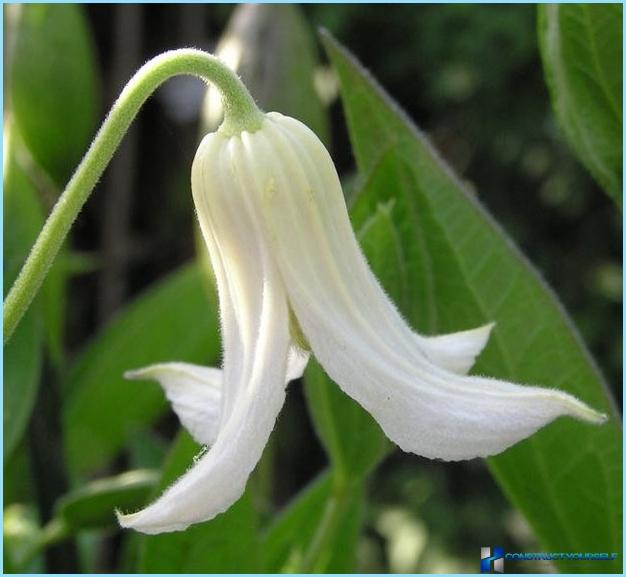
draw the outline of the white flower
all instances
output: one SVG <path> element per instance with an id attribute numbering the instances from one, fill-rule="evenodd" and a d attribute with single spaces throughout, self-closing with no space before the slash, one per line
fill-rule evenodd
<path id="1" fill-rule="evenodd" d="M 259 459 L 285 399 L 286 382 L 301 375 L 309 355 L 298 348 L 290 331 L 290 315 L 292 311 L 312 351 L 332 379 L 375 418 L 388 437 L 406 451 L 431 458 L 457 460 L 494 455 L 530 435 L 563 414 L 598 423 L 606 418 L 564 392 L 465 375 L 488 340 L 492 325 L 448 335 L 427 337 L 415 333 L 404 321 L 371 272 L 351 228 L 339 180 L 331 158 L 314 133 L 297 120 L 269 112 L 259 130 L 232 135 L 220 131 L 207 135 L 200 145 L 192 169 L 193 196 L 203 234 L 209 250 L 218 285 L 224 358 L 222 371 L 178 363 L 159 365 L 131 373 L 129 377 L 158 379 L 183 423 L 199 443 L 213 446 L 153 504 L 134 514 L 118 516 L 121 524 L 149 534 L 181 529 L 212 518 L 232 505 L 242 494 L 249 476 Z"/>

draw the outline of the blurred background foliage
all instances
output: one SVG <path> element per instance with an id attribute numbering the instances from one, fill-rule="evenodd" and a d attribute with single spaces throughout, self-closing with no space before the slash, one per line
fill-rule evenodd
<path id="1" fill-rule="evenodd" d="M 537 43 L 536 6 L 423 5 L 386 7 L 371 5 L 310 5 L 259 9 L 254 27 L 230 5 L 127 5 L 5 7 L 5 134 L 10 131 L 10 157 L 5 159 L 5 214 L 26 214 L 21 228 L 5 226 L 5 293 L 49 208 L 79 160 L 100 121 L 132 73 L 148 58 L 173 47 L 196 46 L 239 60 L 240 72 L 256 97 L 287 113 L 301 113 L 329 147 L 348 190 L 353 188 L 355 169 L 335 79 L 314 32 L 322 25 L 352 51 L 429 136 L 437 148 L 547 279 L 571 314 L 621 406 L 622 336 L 621 215 L 569 149 L 551 108 Z M 100 571 L 164 570 L 151 553 L 159 544 L 116 531 L 111 508 L 143 502 L 162 482 L 155 476 L 179 427 L 156 386 L 125 383 L 120 377 L 129 364 L 174 358 L 207 363 L 219 362 L 215 296 L 205 275 L 187 264 L 196 253 L 189 173 L 201 126 L 214 127 L 220 113 L 196 79 L 172 79 L 147 103 L 78 221 L 38 301 L 15 337 L 14 348 L 34 353 L 5 369 L 28 369 L 10 382 L 32 382 L 29 395 L 5 396 L 5 408 L 25 415 L 5 445 L 5 570 Z M 476 572 L 480 546 L 497 545 L 516 551 L 540 550 L 529 526 L 504 497 L 482 461 L 446 464 L 393 452 L 367 482 L 367 507 L 350 513 L 364 520 L 352 567 L 337 561 L 336 569 L 366 572 Z M 303 389 L 295 383 L 263 461 L 238 507 L 250 526 L 267 522 L 325 467 L 326 458 L 308 418 Z M 194 562 L 193 543 L 216 543 L 224 553 L 212 568 L 229 571 L 228 549 L 215 535 L 228 529 L 226 520 L 211 532 L 199 526 L 185 542 L 191 552 L 185 565 L 164 566 L 166 570 L 207 570 Z M 196 449 L 182 435 L 168 461 L 167 479 L 184 469 Z M 240 56 L 229 52 L 228 33 L 245 35 L 253 49 Z M 300 75 L 313 71 L 319 99 L 303 104 L 311 92 Z M 289 97 L 271 88 L 286 83 L 305 88 Z M 554 570 L 553 566 L 528 563 L 514 567 L 517 571 Z M 276 536 L 292 525 L 307 534 L 301 520 L 268 531 Z M 196 318 L 197 298 L 206 298 L 206 318 Z M 106 405 L 112 387 L 120 392 L 114 405 Z M 157 315 L 161 332 L 145 333 Z M 322 478 L 311 492 L 313 503 L 326 481 Z M 166 334 L 181 334 L 174 351 Z M 85 486 L 86 481 L 105 477 L 109 480 Z M 172 282 L 153 288 L 167 274 Z M 244 544 L 248 529 L 237 528 Z M 133 468 L 135 476 L 118 474 Z"/>

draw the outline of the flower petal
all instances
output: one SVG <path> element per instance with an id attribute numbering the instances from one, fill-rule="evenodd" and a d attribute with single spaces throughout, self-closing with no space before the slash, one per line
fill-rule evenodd
<path id="1" fill-rule="evenodd" d="M 289 350 L 287 362 L 286 379 L 287 383 L 302 377 L 308 363 L 310 357 L 310 353 L 301 349 L 297 345 L 292 345 Z"/>
<path id="2" fill-rule="evenodd" d="M 211 449 L 154 503 L 138 513 L 118 516 L 120 524 L 147 533 L 155 533 L 185 529 L 191 524 L 211 519 L 225 510 L 240 497 L 251 472 L 260 458 L 285 397 L 286 367 L 290 341 L 287 303 L 281 279 L 258 233 L 256 219 L 250 213 L 242 190 L 224 178 L 232 161 L 230 148 L 218 133 L 205 138 L 194 161 L 192 173 L 192 188 L 202 231 L 209 247 L 218 285 L 224 341 L 223 397 L 219 433 Z"/>
<path id="3" fill-rule="evenodd" d="M 385 296 L 369 270 L 351 229 L 337 174 L 327 152 L 309 129 L 295 120 L 271 113 L 270 120 L 260 133 L 243 136 L 247 155 L 248 186 L 261 180 L 264 184 L 254 197 L 261 199 L 258 209 L 265 219 L 265 229 L 286 286 L 291 306 L 315 355 L 331 377 L 374 416 L 387 435 L 403 449 L 428 457 L 455 460 L 495 454 L 528 436 L 560 415 L 568 415 L 599 423 L 605 418 L 570 395 L 554 390 L 521 386 L 499 380 L 476 377 L 462 377 L 433 363 L 432 354 L 442 343 L 442 339 L 428 353 Z M 438 363 L 446 365 L 455 354 L 467 363 L 467 346 L 462 346 L 462 337 L 447 338 L 453 345 L 447 359 L 439 355 Z M 489 331 L 485 326 L 482 339 Z"/>
<path id="4" fill-rule="evenodd" d="M 124 376 L 129 379 L 138 380 L 155 380 L 161 385 L 181 423 L 198 443 L 204 445 L 213 445 L 219 430 L 223 372 L 219 369 L 180 362 L 171 362 L 152 365 L 139 369 L 126 372 Z M 288 353 L 286 383 L 301 377 L 308 361 L 309 354 L 292 345 Z"/>
<path id="5" fill-rule="evenodd" d="M 467 374 L 473 365 L 476 358 L 485 347 L 495 323 L 489 323 L 477 328 L 444 335 L 425 337 L 418 334 L 420 345 L 431 362 L 454 373 Z"/>
<path id="6" fill-rule="evenodd" d="M 222 373 L 219 369 L 178 362 L 151 365 L 141 369 L 126 372 L 125 377 L 131 379 L 158 381 L 164 390 L 166 395 L 182 424 L 199 444 L 210 445 L 216 440 L 219 425 L 222 382 Z"/>
<path id="7" fill-rule="evenodd" d="M 486 343 L 490 329 L 489 325 L 470 331 L 435 337 L 426 337 L 413 332 L 404 320 L 371 271 L 351 227 L 339 180 L 329 155 L 314 133 L 299 121 L 271 112 L 267 117 L 263 130 L 256 133 L 243 135 L 243 146 L 248 153 L 247 166 L 241 166 L 239 176 L 247 181 L 249 187 L 258 186 L 259 178 L 263 182 L 257 195 L 261 200 L 258 209 L 268 215 L 267 234 L 274 242 L 275 250 L 290 253 L 289 259 L 303 258 L 300 248 L 304 245 L 320 248 L 299 264 L 307 267 L 308 275 L 315 275 L 317 270 L 325 271 L 333 277 L 335 286 L 340 286 L 348 306 L 356 315 L 375 318 L 374 329 L 384 331 L 389 346 L 409 358 L 429 356 L 434 363 L 456 372 L 466 372 Z M 294 187 L 300 190 L 300 199 L 289 198 Z M 306 219 L 306 229 L 301 235 L 298 223 Z M 272 227 L 285 228 L 279 240 L 279 230 Z"/>

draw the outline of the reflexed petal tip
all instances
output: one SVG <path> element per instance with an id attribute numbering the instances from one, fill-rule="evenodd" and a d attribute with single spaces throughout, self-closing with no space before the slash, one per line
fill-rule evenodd
<path id="1" fill-rule="evenodd" d="M 133 517 L 137 515 L 137 513 L 130 513 L 126 514 L 119 510 L 120 509 L 115 509 L 115 514 L 118 522 L 120 526 L 124 528 L 128 528 L 132 527 L 133 523 Z"/>
<path id="2" fill-rule="evenodd" d="M 310 358 L 310 353 L 293 344 L 292 344 L 289 351 L 287 362 L 286 381 L 289 382 L 301 378 Z"/>
<path id="3" fill-rule="evenodd" d="M 421 345 L 425 353 L 433 363 L 454 373 L 465 374 L 471 369 L 476 359 L 485 347 L 492 331 L 495 326 L 495 321 L 476 328 L 449 334 L 427 337 L 420 337 Z"/>
<path id="4" fill-rule="evenodd" d="M 125 371 L 124 378 L 132 380 L 156 380 L 162 387 L 181 423 L 198 443 L 204 445 L 212 445 L 219 431 L 221 411 L 223 370 L 180 362 L 154 364 L 140 369 Z M 309 353 L 292 344 L 287 359 L 286 383 L 301 377 L 310 357 Z"/>
<path id="5" fill-rule="evenodd" d="M 174 362 L 153 365 L 140 369 L 128 371 L 124 373 L 125 378 L 135 380 L 153 380 L 159 382 L 179 419 L 197 443 L 211 445 L 215 441 L 219 428 L 222 391 L 222 371 L 214 368 L 200 366 L 186 363 Z"/>
<path id="6" fill-rule="evenodd" d="M 577 419 L 594 424 L 603 424 L 608 421 L 608 415 L 597 411 L 593 409 L 577 398 L 562 391 L 556 389 L 552 389 L 548 391 L 560 399 L 564 409 L 563 414 Z"/>

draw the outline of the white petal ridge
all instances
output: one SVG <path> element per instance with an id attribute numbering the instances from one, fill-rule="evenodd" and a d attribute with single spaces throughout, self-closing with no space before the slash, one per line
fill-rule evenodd
<path id="1" fill-rule="evenodd" d="M 300 122 L 276 113 L 269 113 L 263 131 L 243 135 L 243 144 L 250 169 L 247 174 L 248 186 L 257 188 L 260 201 L 258 210 L 269 217 L 266 222 L 270 239 L 274 241 L 274 255 L 282 251 L 295 259 L 305 257 L 299 250 L 303 245 L 317 252 L 300 263 L 308 262 L 308 276 L 315 275 L 317 270 L 329 275 L 336 293 L 341 292 L 345 304 L 360 316 L 369 316 L 366 322 L 372 321 L 377 330 L 383 330 L 390 346 L 410 358 L 428 356 L 434 363 L 454 372 L 467 372 L 486 344 L 492 325 L 435 337 L 427 337 L 413 332 L 404 320 L 371 271 L 351 227 L 339 180 L 329 155 L 315 134 Z M 302 235 L 294 236 L 300 229 L 297 223 L 306 219 L 306 226 Z M 292 230 L 278 238 L 278 227 L 283 226 Z M 299 201 L 291 192 L 298 189 L 300 193 Z"/>

